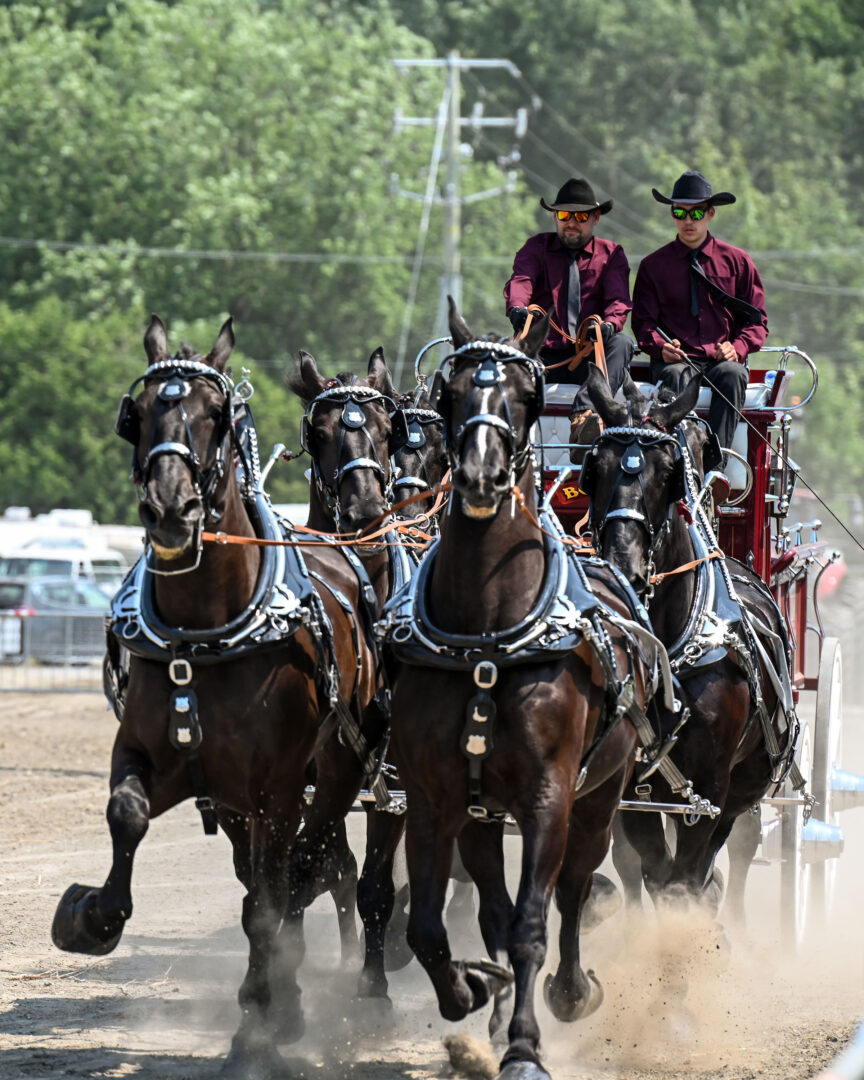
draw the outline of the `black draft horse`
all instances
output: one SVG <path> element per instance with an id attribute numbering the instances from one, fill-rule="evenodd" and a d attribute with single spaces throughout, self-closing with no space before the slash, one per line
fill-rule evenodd
<path id="1" fill-rule="evenodd" d="M 351 952 L 355 903 L 364 925 L 365 949 L 358 994 L 387 1000 L 386 964 L 391 970 L 408 963 L 412 957 L 397 926 L 388 928 L 396 899 L 392 871 L 393 855 L 403 828 L 403 817 L 387 811 L 368 810 L 366 859 L 358 882 L 355 857 L 348 844 L 345 819 L 364 778 L 356 756 L 336 734 L 316 754 L 314 796 L 290 859 L 290 871 L 299 884 L 291 892 L 285 927 L 301 927 L 303 910 L 320 892 L 331 891 L 340 910 L 344 956 Z M 397 396 L 380 346 L 370 355 L 366 378 L 343 372 L 331 379 L 322 374 L 313 355 L 303 351 L 286 384 L 304 402 L 303 445 L 311 460 L 309 526 L 325 533 L 338 533 L 346 542 L 379 519 L 387 521 L 396 473 L 392 457 L 403 449 L 410 431 L 397 406 Z M 383 538 L 340 549 L 365 583 L 364 628 L 377 654 L 377 646 L 371 638 L 372 625 L 393 589 L 411 572 L 411 564 L 397 546 L 394 533 Z M 363 731 L 369 745 L 383 751 L 386 746 L 389 718 L 382 684 L 363 718 Z M 341 484 L 353 475 L 355 490 L 345 499 Z M 403 911 L 408 896 L 400 897 Z"/>
<path id="2" fill-rule="evenodd" d="M 531 516 L 537 511 L 529 430 L 542 406 L 543 370 L 536 357 L 548 330 L 544 319 L 522 340 L 476 339 L 451 303 L 450 326 L 455 350 L 452 373 L 439 398 L 453 470 L 453 495 L 443 517 L 437 550 L 425 557 L 415 588 L 423 594 L 424 630 L 450 642 L 461 641 L 469 662 L 449 664 L 406 655 L 408 632 L 396 632 L 388 639 L 401 663 L 394 685 L 392 730 L 395 759 L 408 796 L 406 847 L 411 894 L 408 940 L 433 982 L 442 1016 L 455 1021 L 515 987 L 515 1002 L 500 1078 L 530 1080 L 548 1077 L 539 1059 L 540 1032 L 534 1009 L 534 986 L 546 955 L 546 918 L 553 889 L 562 917 L 560 966 L 544 986 L 547 1003 L 560 1020 L 573 1020 L 596 1009 L 603 995 L 595 978 L 580 968 L 578 936 L 579 917 L 595 871 L 607 852 L 613 816 L 632 768 L 636 736 L 628 720 L 608 724 L 608 674 L 585 632 L 568 651 L 510 665 L 493 646 L 511 635 L 539 631 L 531 615 L 546 592 L 547 570 L 556 550 L 525 515 L 510 512 L 516 484 Z M 453 960 L 441 914 L 457 837 L 462 859 L 478 888 L 480 929 L 493 963 Z M 643 671 L 623 633 L 605 613 L 624 610 L 614 591 L 594 582 L 606 605 L 598 616 L 618 669 L 629 672 L 636 701 L 644 703 Z M 505 884 L 500 822 L 503 811 L 513 816 L 522 834 L 521 880 L 515 905 Z M 467 758 L 482 754 L 482 782 Z M 495 736 L 482 727 L 492 711 Z"/>
<path id="3" fill-rule="evenodd" d="M 686 419 L 695 407 L 701 381 L 695 378 L 673 402 L 648 402 L 629 379 L 625 384 L 626 405 L 615 401 L 600 373 L 593 367 L 588 376 L 589 394 L 606 427 L 586 457 L 579 486 L 591 497 L 592 524 L 600 554 L 622 570 L 646 600 L 655 631 L 668 650 L 690 718 L 680 731 L 671 756 L 701 794 L 722 810 L 718 818 L 702 816 L 693 825 L 676 816 L 676 854 L 671 855 L 659 814 L 621 814 L 616 821 L 613 855 L 631 901 L 639 897 L 640 876 L 653 900 L 687 898 L 716 909 L 722 891 L 714 859 L 736 823 L 790 767 L 797 727 L 788 673 L 788 641 L 781 613 L 760 577 L 737 560 L 707 558 L 720 553 L 703 503 L 712 493 L 703 487 L 703 459 L 710 437 L 697 418 Z M 730 903 L 735 898 L 738 918 L 743 914 L 743 879 L 758 840 L 758 827 L 750 849 L 730 853 Z M 634 879 L 626 845 L 618 845 L 619 830 L 635 849 L 640 859 Z M 654 775 L 655 798 L 667 802 L 671 794 L 661 775 Z M 655 573 L 662 576 L 648 600 L 649 580 Z"/>
<path id="4" fill-rule="evenodd" d="M 306 554 L 306 568 L 328 583 L 317 600 L 307 576 L 279 579 L 272 567 L 289 558 L 254 545 L 201 543 L 206 528 L 249 539 L 259 534 L 268 503 L 242 487 L 233 463 L 240 456 L 233 387 L 224 370 L 235 341 L 230 319 L 223 327 L 210 354 L 200 357 L 185 346 L 172 358 L 162 322 L 154 315 L 144 339 L 149 364 L 136 397 L 124 399 L 117 430 L 134 445 L 133 470 L 148 547 L 139 571 L 141 603 L 132 616 L 114 606 L 115 630 L 131 653 L 127 675 L 115 664 L 117 712 L 120 723 L 113 750 L 107 813 L 114 859 L 103 887 L 71 886 L 59 903 L 52 930 L 55 943 L 66 950 L 102 955 L 114 949 L 132 912 L 131 877 L 134 856 L 152 818 L 195 795 L 204 814 L 215 814 L 232 842 L 236 875 L 246 889 L 241 920 L 249 943 L 248 968 L 238 995 L 243 1016 L 221 1073 L 231 1080 L 259 1080 L 285 1070 L 276 1043 L 299 1037 L 303 1026 L 296 970 L 303 952 L 294 935 L 278 933 L 292 885 L 287 861 L 300 823 L 307 772 L 321 744 L 333 735 L 337 721 L 333 700 L 360 711 L 375 698 L 377 664 L 353 613 L 333 597 L 334 588 L 359 612 L 362 603 L 357 579 L 336 551 L 316 547 Z M 146 621 L 151 633 L 138 655 L 134 646 Z M 244 483 L 256 480 L 247 457 Z M 344 498 L 359 474 L 346 475 Z M 329 648 L 322 648 L 328 620 L 332 631 Z"/>

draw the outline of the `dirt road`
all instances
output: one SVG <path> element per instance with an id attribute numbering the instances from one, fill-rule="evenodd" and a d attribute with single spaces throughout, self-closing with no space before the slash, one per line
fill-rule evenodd
<path id="1" fill-rule="evenodd" d="M 0 696 L 0 1071 L 1 1078 L 130 1077 L 164 1080 L 215 1077 L 238 1020 L 236 993 L 245 967 L 245 940 L 238 924 L 242 891 L 234 879 L 225 838 L 205 839 L 195 810 L 188 804 L 153 822 L 135 865 L 135 913 L 115 954 L 99 959 L 60 953 L 51 945 L 49 927 L 58 898 L 72 881 L 101 885 L 109 864 L 109 841 L 104 819 L 109 753 L 116 723 L 97 694 L 9 694 Z M 586 965 L 595 968 L 608 993 L 601 1011 L 580 1026 L 564 1027 L 538 1005 L 548 1066 L 555 1079 L 704 1080 L 803 1080 L 834 1055 L 864 1007 L 860 905 L 864 810 L 846 816 L 847 845 L 838 880 L 838 911 L 830 933 L 800 958 L 783 957 L 778 942 L 777 868 L 754 867 L 749 891 L 750 937 L 736 939 L 729 960 L 708 935 L 691 948 L 681 926 L 659 928 L 653 913 L 629 923 L 619 914 L 585 941 Z M 441 1038 L 455 1027 L 440 1020 L 426 977 L 415 962 L 391 979 L 394 1009 L 384 1017 L 352 999 L 355 977 L 340 971 L 334 948 L 336 925 L 328 897 L 321 899 L 307 915 L 309 950 L 302 977 L 309 1032 L 301 1042 L 285 1049 L 291 1078 L 404 1080 L 453 1076 Z M 864 773 L 861 736 L 847 740 L 848 768 Z M 454 1028 L 483 1038 L 484 1015 Z M 863 730 L 864 709 L 848 710 L 847 726 Z M 690 987 L 683 1002 L 678 995 L 683 971 Z M 480 943 L 459 943 L 474 955 L 481 955 Z M 507 838 L 516 861 L 519 838 Z"/>

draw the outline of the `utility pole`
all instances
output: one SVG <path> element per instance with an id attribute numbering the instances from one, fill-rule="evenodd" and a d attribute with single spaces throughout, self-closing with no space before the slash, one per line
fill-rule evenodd
<path id="1" fill-rule="evenodd" d="M 461 254 L 462 205 L 511 191 L 515 188 L 516 175 L 511 170 L 504 185 L 466 196 L 461 193 L 461 134 L 463 127 L 475 130 L 492 127 L 513 129 L 516 137 L 521 138 L 527 129 L 527 108 L 519 108 L 513 116 L 489 117 L 484 115 L 482 103 L 477 102 L 468 118 L 461 115 L 461 72 L 468 69 L 503 69 L 516 79 L 522 76 L 517 66 L 507 59 L 482 59 L 462 58 L 455 50 L 443 59 L 394 59 L 393 64 L 401 70 L 420 67 L 446 68 L 446 86 L 441 106 L 446 106 L 446 129 L 443 134 L 444 181 L 442 194 L 435 187 L 437 176 L 432 175 L 425 196 L 398 187 L 398 176 L 391 177 L 391 190 L 397 195 L 424 201 L 424 212 L 416 259 L 421 257 L 425 230 L 428 225 L 428 210 L 431 205 L 440 205 L 444 208 L 443 269 L 440 281 L 438 331 L 441 336 L 448 334 L 447 313 L 447 297 L 449 293 L 461 307 L 462 295 Z M 397 109 L 394 116 L 394 127 L 396 134 L 406 127 L 436 127 L 440 130 L 442 116 L 406 117 Z M 416 288 L 416 274 L 409 297 L 395 374 L 398 380 L 404 360 L 403 353 L 412 314 Z M 437 141 L 430 168 L 437 171 L 440 154 Z"/>

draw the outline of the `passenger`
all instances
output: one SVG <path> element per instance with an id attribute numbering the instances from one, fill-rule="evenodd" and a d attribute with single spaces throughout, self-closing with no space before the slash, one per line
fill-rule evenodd
<path id="1" fill-rule="evenodd" d="M 593 314 L 602 320 L 602 334 L 609 381 L 613 394 L 621 386 L 634 350 L 634 343 L 620 332 L 630 310 L 629 265 L 621 245 L 593 235 L 599 219 L 613 208 L 613 199 L 600 203 L 586 179 L 571 178 L 564 184 L 551 205 L 541 198 L 541 206 L 552 213 L 556 231 L 532 235 L 514 257 L 513 272 L 504 288 L 507 314 L 517 334 L 525 324 L 529 304 L 536 304 L 551 313 L 552 319 L 565 335 L 552 328 L 540 355 L 546 367 L 562 363 L 576 355 L 571 341 L 581 322 Z M 571 442 L 591 443 L 599 433 L 599 424 L 585 390 L 578 390 L 571 413 Z M 589 367 L 584 360 L 571 371 L 564 363 L 549 376 L 549 381 L 581 385 Z"/>
<path id="2" fill-rule="evenodd" d="M 669 198 L 652 188 L 654 199 L 670 206 L 678 238 L 643 258 L 638 269 L 633 292 L 632 328 L 639 347 L 651 358 L 651 378 L 678 394 L 694 375 L 692 363 L 703 372 L 703 380 L 720 393 L 713 393 L 707 421 L 723 447 L 729 448 L 738 420 L 736 412 L 743 406 L 748 378 L 747 359 L 763 345 L 768 333 L 762 283 L 754 263 L 745 251 L 715 238 L 708 230 L 717 206 L 735 203 L 735 196 L 728 192 L 712 193 L 711 183 L 698 171 L 688 171 L 676 181 Z"/>
<path id="3" fill-rule="evenodd" d="M 858 1029 L 850 1043 L 842 1053 L 815 1078 L 815 1080 L 864 1080 L 864 1023 Z"/>

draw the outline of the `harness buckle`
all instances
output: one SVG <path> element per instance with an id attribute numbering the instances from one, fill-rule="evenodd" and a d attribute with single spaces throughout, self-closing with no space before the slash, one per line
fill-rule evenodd
<path id="1" fill-rule="evenodd" d="M 168 663 L 168 671 L 169 677 L 174 684 L 178 686 L 187 686 L 192 680 L 193 673 L 191 665 L 186 659 L 174 659 Z"/>
<path id="2" fill-rule="evenodd" d="M 651 784 L 645 783 L 640 783 L 635 786 L 635 792 L 639 800 L 647 802 L 650 801 L 652 789 Z"/>
<path id="3" fill-rule="evenodd" d="M 495 664 L 491 661 L 484 660 L 477 663 L 474 669 L 473 678 L 476 686 L 480 689 L 485 690 L 489 690 L 496 684 L 498 675 L 498 670 Z"/>
<path id="4" fill-rule="evenodd" d="M 476 820 L 489 821 L 489 812 L 484 806 L 477 804 L 469 804 L 467 808 L 468 814 L 474 819 Z"/>

